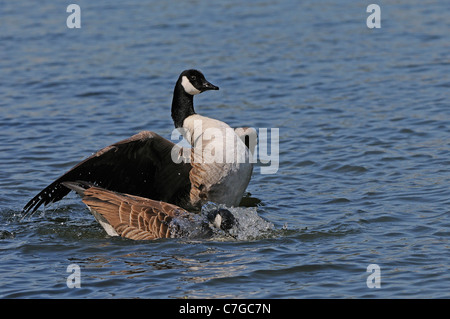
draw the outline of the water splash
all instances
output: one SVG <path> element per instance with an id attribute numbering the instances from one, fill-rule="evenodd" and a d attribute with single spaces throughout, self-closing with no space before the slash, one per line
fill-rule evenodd
<path id="1" fill-rule="evenodd" d="M 182 218 L 174 219 L 172 223 L 175 225 L 176 233 L 172 233 L 177 237 L 194 238 L 205 238 L 213 240 L 241 240 L 239 241 L 251 240 L 268 237 L 273 233 L 274 226 L 271 222 L 267 221 L 258 215 L 256 207 L 226 207 L 225 205 L 209 202 L 203 206 L 200 213 L 189 218 Z M 208 218 L 208 213 L 221 208 L 226 209 L 231 212 L 235 219 L 235 225 L 227 231 L 216 227 L 212 224 Z"/>
<path id="2" fill-rule="evenodd" d="M 15 238 L 15 234 L 14 233 L 7 230 L 0 230 L 0 239 L 11 239 Z"/>

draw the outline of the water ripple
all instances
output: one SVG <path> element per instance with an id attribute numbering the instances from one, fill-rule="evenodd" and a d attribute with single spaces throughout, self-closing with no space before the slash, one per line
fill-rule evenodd
<path id="1" fill-rule="evenodd" d="M 51 1 L 29 2 L 4 2 L 2 9 L 0 100 L 0 240 L 1 246 L 0 279 L 0 298 L 420 298 L 448 298 L 449 185 L 450 117 L 448 105 L 448 11 L 443 2 L 391 4 L 381 29 L 372 30 L 365 27 L 366 6 L 348 0 L 337 3 L 278 1 L 233 2 L 197 3 L 193 12 L 191 2 L 172 2 L 82 2 L 82 29 L 69 31 L 64 24 L 66 14 Z M 200 68 L 221 90 L 196 96 L 196 112 L 224 120 L 234 127 L 248 125 L 257 128 L 280 128 L 278 173 L 264 176 L 258 162 L 243 202 L 246 223 L 239 240 L 189 238 L 138 242 L 107 236 L 75 194 L 22 222 L 20 210 L 31 197 L 72 166 L 99 149 L 143 130 L 152 130 L 169 139 L 173 127 L 170 108 L 174 80 L 184 68 Z M 82 284 L 80 289 L 67 289 L 67 265 L 74 263 L 81 266 Z M 381 289 L 367 288 L 367 264 L 378 263 L 382 273 Z"/>

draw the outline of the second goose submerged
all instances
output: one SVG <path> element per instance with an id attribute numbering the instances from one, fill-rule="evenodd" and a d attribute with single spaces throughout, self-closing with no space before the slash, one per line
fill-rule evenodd
<path id="1" fill-rule="evenodd" d="M 244 142 L 245 134 L 251 139 L 256 139 L 256 131 L 248 129 L 233 130 L 227 123 L 199 115 L 194 111 L 193 96 L 208 90 L 218 90 L 219 88 L 207 81 L 202 73 L 196 70 L 186 70 L 181 73 L 175 85 L 171 113 L 176 128 L 180 130 L 191 145 L 192 149 L 185 149 L 151 131 L 143 131 L 127 139 L 103 148 L 75 166 L 44 189 L 29 201 L 23 209 L 24 216 L 37 210 L 42 204 L 46 205 L 60 200 L 72 190 L 76 190 L 83 198 L 84 202 L 109 235 L 119 235 L 134 239 L 151 239 L 177 236 L 174 232 L 161 231 L 161 225 L 167 225 L 166 218 L 172 218 L 179 215 L 188 216 L 190 212 L 198 212 L 203 204 L 209 201 L 230 206 L 238 206 L 251 177 L 253 166 L 250 160 L 251 151 Z M 189 161 L 179 161 L 186 153 L 190 154 Z M 129 207 L 128 212 L 124 214 L 124 207 Z M 120 229 L 127 229 L 125 234 Z"/>

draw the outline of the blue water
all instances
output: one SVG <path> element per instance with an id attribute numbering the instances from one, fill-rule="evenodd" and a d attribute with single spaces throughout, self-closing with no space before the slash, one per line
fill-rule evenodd
<path id="1" fill-rule="evenodd" d="M 368 2 L 354 1 L 120 1 L 72 1 L 81 6 L 81 29 L 67 29 L 66 4 L 47 1 L 9 1 L 2 3 L 0 25 L 0 298 L 449 298 L 450 156 L 450 41 L 449 4 L 444 1 L 377 1 L 381 9 L 381 29 L 366 28 Z M 245 197 L 254 204 L 247 208 L 273 225 L 273 230 L 235 240 L 211 239 L 167 239 L 150 242 L 136 242 L 107 236 L 75 194 L 22 221 L 21 208 L 40 190 L 94 151 L 144 130 L 152 130 L 169 139 L 173 127 L 170 111 L 172 89 L 181 70 L 198 67 L 220 90 L 196 96 L 196 112 L 223 120 L 234 127 L 279 128 L 279 170 L 274 174 L 262 174 L 258 162 Z M 81 288 L 67 288 L 68 265 L 79 265 Z M 369 264 L 379 265 L 380 288 L 368 288 Z"/>

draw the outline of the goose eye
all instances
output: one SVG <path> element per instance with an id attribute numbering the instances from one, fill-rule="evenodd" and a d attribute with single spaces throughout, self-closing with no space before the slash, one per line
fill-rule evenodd
<path id="1" fill-rule="evenodd" d="M 194 75 L 192 75 L 191 78 L 192 81 L 195 81 L 196 80 L 196 76 Z"/>

